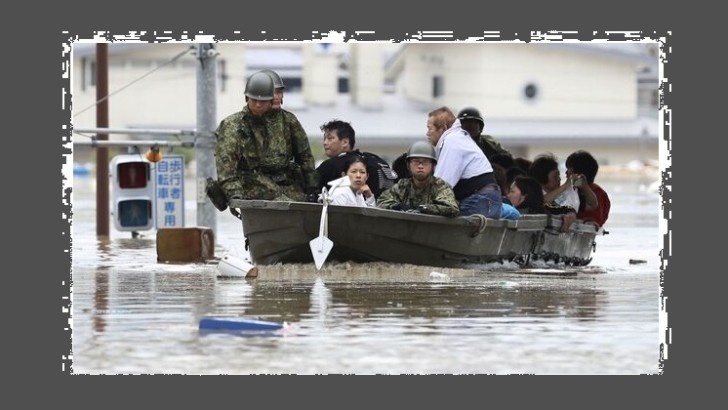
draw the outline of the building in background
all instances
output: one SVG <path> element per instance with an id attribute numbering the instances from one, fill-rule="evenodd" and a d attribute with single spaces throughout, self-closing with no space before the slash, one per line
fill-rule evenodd
<path id="1" fill-rule="evenodd" d="M 659 152 L 658 95 L 658 57 L 652 43 L 517 43 L 479 42 L 399 43 L 377 42 L 368 43 L 239 42 L 217 44 L 217 115 L 219 120 L 244 106 L 243 88 L 249 74 L 267 67 L 280 73 L 287 87 L 283 106 L 296 114 L 308 133 L 318 159 L 323 159 L 320 125 L 334 118 L 351 122 L 357 133 L 357 147 L 382 154 L 390 160 L 406 150 L 412 141 L 425 138 L 427 112 L 444 104 L 456 111 L 466 106 L 475 106 L 485 115 L 486 133 L 491 134 L 516 155 L 530 157 L 549 151 L 563 160 L 572 150 L 589 149 L 603 165 L 618 165 L 636 161 L 657 161 Z M 196 59 L 193 45 L 181 43 L 109 43 L 109 122 L 111 128 L 152 128 L 193 129 L 196 123 Z M 79 128 L 95 127 L 95 44 L 77 43 L 73 45 L 72 78 L 72 124 Z"/>

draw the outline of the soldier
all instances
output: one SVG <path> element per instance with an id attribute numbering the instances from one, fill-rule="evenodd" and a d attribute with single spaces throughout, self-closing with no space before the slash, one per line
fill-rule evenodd
<path id="1" fill-rule="evenodd" d="M 453 191 L 449 184 L 442 179 L 434 176 L 434 170 L 437 163 L 437 159 L 434 147 L 426 141 L 417 141 L 411 145 L 407 153 L 407 164 L 411 177 L 402 178 L 391 188 L 383 192 L 377 201 L 377 207 L 402 211 L 454 217 L 459 215 L 459 207 Z"/>
<path id="2" fill-rule="evenodd" d="M 484 127 L 484 121 L 480 111 L 472 107 L 468 107 L 461 110 L 456 117 L 460 120 L 462 128 L 467 131 L 489 160 L 489 161 L 497 154 L 504 154 L 511 156 L 510 152 L 506 149 L 490 135 L 482 134 Z"/>
<path id="3" fill-rule="evenodd" d="M 272 110 L 266 115 L 274 118 L 275 124 L 281 125 L 282 129 L 275 131 L 284 133 L 293 143 L 294 154 L 295 162 L 300 165 L 301 174 L 300 176 L 303 189 L 306 194 L 306 201 L 315 202 L 319 191 L 317 188 L 318 182 L 318 177 L 314 170 L 315 166 L 315 162 L 307 135 L 304 129 L 295 115 L 291 112 L 282 108 L 285 85 L 277 72 L 269 69 L 260 70 L 269 75 L 273 81 L 274 85 L 274 97 L 272 103 Z"/>
<path id="4" fill-rule="evenodd" d="M 285 86 L 280 75 L 276 72 L 269 69 L 265 69 L 260 71 L 269 75 L 272 79 L 274 83 L 274 95 L 272 108 L 275 110 L 282 110 L 283 97 Z"/>
<path id="5" fill-rule="evenodd" d="M 240 111 L 232 114 L 222 120 L 215 132 L 217 140 L 215 155 L 219 183 L 228 199 L 256 199 L 290 201 L 304 201 L 307 184 L 303 179 L 307 177 L 315 184 L 313 177 L 314 162 L 306 134 L 298 122 L 290 122 L 284 111 L 272 112 L 275 89 L 273 78 L 264 72 L 256 72 L 249 77 L 245 89 L 246 106 Z"/>

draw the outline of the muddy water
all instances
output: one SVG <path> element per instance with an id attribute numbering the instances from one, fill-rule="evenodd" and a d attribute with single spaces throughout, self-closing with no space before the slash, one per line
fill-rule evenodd
<path id="1" fill-rule="evenodd" d="M 318 273 L 313 265 L 261 266 L 258 279 L 218 278 L 215 264 L 157 264 L 154 231 L 143 232 L 139 238 L 111 229 L 110 238 L 96 238 L 94 178 L 75 177 L 73 182 L 72 279 L 73 374 L 364 374 L 439 373 L 462 374 L 650 374 L 659 373 L 660 328 L 659 287 L 661 237 L 659 230 L 659 197 L 641 191 L 635 184 L 620 183 L 604 184 L 612 196 L 612 212 L 607 227 L 609 234 L 599 238 L 592 263 L 588 267 L 549 269 L 539 266 L 526 270 L 510 264 L 487 264 L 463 270 L 387 264 L 328 264 Z M 198 323 L 203 316 L 244 317 L 286 324 L 282 331 L 259 334 L 200 332 Z M 218 215 L 216 257 L 229 254 L 245 258 L 240 221 L 225 212 Z M 195 226 L 195 202 L 186 201 L 187 226 Z"/>

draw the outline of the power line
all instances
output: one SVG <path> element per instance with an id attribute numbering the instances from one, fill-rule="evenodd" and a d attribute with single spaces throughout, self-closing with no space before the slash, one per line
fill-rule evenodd
<path id="1" fill-rule="evenodd" d="M 165 63 L 158 66 L 141 76 L 122 87 L 115 91 L 109 94 L 87 107 L 75 113 L 73 116 L 74 117 L 96 106 L 107 99 L 116 94 L 127 88 L 137 82 L 150 75 L 154 72 L 174 62 L 180 58 L 184 55 L 190 50 L 195 48 L 191 45 L 189 49 L 182 52 L 175 56 Z"/>

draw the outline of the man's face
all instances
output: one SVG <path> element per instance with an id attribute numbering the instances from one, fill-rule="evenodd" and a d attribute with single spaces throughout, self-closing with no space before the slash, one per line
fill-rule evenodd
<path id="1" fill-rule="evenodd" d="M 263 115 L 272 108 L 272 100 L 257 100 L 252 98 L 248 98 L 247 105 L 249 110 L 253 115 L 258 117 Z"/>
<path id="2" fill-rule="evenodd" d="M 460 120 L 462 128 L 470 134 L 473 139 L 480 137 L 481 131 L 480 122 L 476 120 L 472 119 L 462 119 Z"/>
<path id="3" fill-rule="evenodd" d="M 408 160 L 408 165 L 410 173 L 413 178 L 418 181 L 424 181 L 428 179 L 433 172 L 434 168 L 434 161 L 428 158 L 415 157 Z"/>
<path id="4" fill-rule="evenodd" d="M 336 130 L 326 130 L 324 133 L 323 148 L 324 146 L 325 153 L 330 159 L 337 156 L 343 152 L 347 152 L 350 151 L 349 143 L 349 139 L 347 138 L 340 139 Z"/>
<path id="5" fill-rule="evenodd" d="M 430 116 L 427 121 L 427 134 L 426 132 L 427 140 L 434 146 L 436 146 L 440 138 L 444 133 L 445 129 L 439 129 L 434 123 L 434 117 Z"/>
<path id="6" fill-rule="evenodd" d="M 280 87 L 275 89 L 274 93 L 274 97 L 273 101 L 272 108 L 276 110 L 280 110 L 282 108 L 283 98 L 283 89 L 284 88 Z"/>

